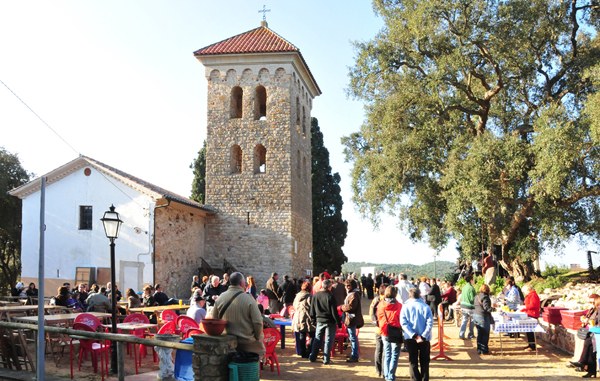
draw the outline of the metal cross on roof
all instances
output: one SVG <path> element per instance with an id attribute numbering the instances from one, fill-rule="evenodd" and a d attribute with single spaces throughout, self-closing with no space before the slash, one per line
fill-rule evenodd
<path id="1" fill-rule="evenodd" d="M 263 21 L 266 21 L 266 13 L 271 11 L 270 9 L 266 9 L 266 7 L 267 6 L 263 5 L 263 9 L 258 11 L 258 13 L 263 13 Z"/>

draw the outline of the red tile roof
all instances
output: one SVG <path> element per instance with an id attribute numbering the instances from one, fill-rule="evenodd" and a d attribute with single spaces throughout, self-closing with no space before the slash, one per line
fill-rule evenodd
<path id="1" fill-rule="evenodd" d="M 265 26 L 256 28 L 202 48 L 194 52 L 194 55 L 238 54 L 243 53 L 287 52 L 299 52 L 298 48 Z"/>

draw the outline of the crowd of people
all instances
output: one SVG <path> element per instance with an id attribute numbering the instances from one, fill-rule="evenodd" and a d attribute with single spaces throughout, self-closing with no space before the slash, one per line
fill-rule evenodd
<path id="1" fill-rule="evenodd" d="M 115 299 L 118 303 L 116 312 L 123 315 L 128 313 L 130 308 L 135 308 L 155 306 L 177 304 L 178 300 L 169 297 L 163 292 L 160 284 L 152 285 L 148 284 L 144 286 L 140 293 L 129 287 L 126 291 L 124 296 L 115 283 L 114 288 L 110 281 L 105 285 L 93 284 L 89 286 L 85 283 L 80 283 L 72 289 L 70 283 L 66 282 L 61 286 L 57 288 L 57 293 L 50 300 L 50 304 L 67 308 L 80 312 L 112 312 L 112 293 L 115 293 Z"/>
<path id="2" fill-rule="evenodd" d="M 246 277 L 238 272 L 223 275 L 193 276 L 190 288 L 191 294 L 187 315 L 199 323 L 208 317 L 228 320 L 227 332 L 238 337 L 238 350 L 264 355 L 263 329 L 276 327 L 270 317 L 274 314 L 284 318 L 291 318 L 291 327 L 295 337 L 297 355 L 315 363 L 320 354 L 324 365 L 330 364 L 336 333 L 345 333 L 350 351 L 346 363 L 359 362 L 360 350 L 358 331 L 365 324 L 361 307 L 361 297 L 372 299 L 368 314 L 376 327 L 375 367 L 379 376 L 388 381 L 394 381 L 400 352 L 408 352 L 409 372 L 412 380 L 429 380 L 430 343 L 434 321 L 438 319 L 453 320 L 459 310 L 462 317 L 458 337 L 464 340 L 477 339 L 477 353 L 484 356 L 490 353 L 488 345 L 492 320 L 492 311 L 502 303 L 512 311 L 520 307 L 529 317 L 538 318 L 540 313 L 540 301 L 536 291 L 526 286 L 521 290 L 511 277 L 506 278 L 505 287 L 499 298 L 491 297 L 489 283 L 494 277 L 489 270 L 489 264 L 484 261 L 482 272 L 486 282 L 475 291 L 473 275 L 467 274 L 463 285 L 459 291 L 452 282 L 426 277 L 408 279 L 406 274 L 387 274 L 382 271 L 375 278 L 370 274 L 357 278 L 355 274 L 321 273 L 316 277 L 299 279 L 272 273 L 263 288 L 259 289 L 253 276 Z M 66 283 L 59 288 L 51 303 L 84 311 L 110 312 L 112 292 L 119 302 L 123 297 L 117 286 L 95 284 L 90 287 L 82 283 L 73 289 Z M 121 313 L 126 313 L 132 308 L 172 304 L 180 302 L 167 296 L 159 284 L 153 285 L 144 285 L 141 294 L 130 288 L 125 293 L 125 303 L 120 303 Z M 595 375 L 591 352 L 588 347 L 577 364 Z M 534 333 L 527 333 L 527 351 L 535 350 Z M 33 283 L 24 292 L 32 293 L 35 287 Z M 596 296 L 594 305 L 600 305 L 600 297 Z M 586 319 L 595 319 L 597 315 L 589 315 Z"/>

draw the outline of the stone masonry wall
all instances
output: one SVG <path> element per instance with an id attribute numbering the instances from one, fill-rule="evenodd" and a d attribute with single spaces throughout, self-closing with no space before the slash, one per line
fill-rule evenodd
<path id="1" fill-rule="evenodd" d="M 298 77 L 292 64 L 276 64 L 247 65 L 233 60 L 231 65 L 207 68 L 208 78 L 208 105 L 206 189 L 206 204 L 218 210 L 207 231 L 206 260 L 215 267 L 225 258 L 242 271 L 257 278 L 260 287 L 272 271 L 295 276 L 303 276 L 306 269 L 312 269 L 312 261 L 309 257 L 312 246 L 311 184 L 310 179 L 310 114 L 311 98 Z M 267 114 L 265 120 L 255 120 L 256 87 L 260 85 L 267 90 Z M 230 100 L 233 86 L 238 86 L 243 90 L 241 118 L 230 118 Z M 259 143 L 266 148 L 266 173 L 254 173 L 255 148 Z M 231 150 L 235 144 L 242 149 L 242 173 L 231 173 Z"/>
<path id="2" fill-rule="evenodd" d="M 200 265 L 200 257 L 204 257 L 205 227 L 206 218 L 201 216 L 201 212 L 197 209 L 183 205 L 172 203 L 167 207 L 155 209 L 155 276 L 154 283 L 160 283 L 164 291 L 169 297 L 188 298 L 191 293 L 189 288 L 193 275 L 197 273 L 197 269 Z"/>

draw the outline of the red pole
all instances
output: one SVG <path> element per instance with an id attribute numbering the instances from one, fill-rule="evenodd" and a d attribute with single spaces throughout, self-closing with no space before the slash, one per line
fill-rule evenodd
<path id="1" fill-rule="evenodd" d="M 444 322 L 444 317 L 443 308 L 441 304 L 438 307 L 438 342 L 431 346 L 432 349 L 439 347 L 439 354 L 431 358 L 431 360 L 436 360 L 443 359 L 451 361 L 453 360 L 445 354 L 445 349 L 449 348 L 449 345 L 446 343 L 444 343 L 444 332 L 443 328 Z"/>

